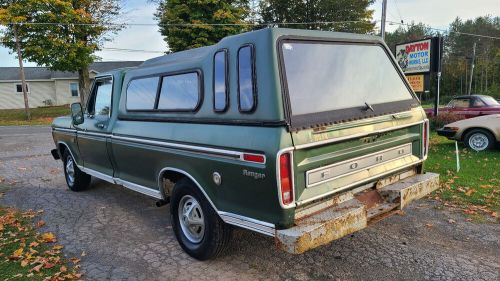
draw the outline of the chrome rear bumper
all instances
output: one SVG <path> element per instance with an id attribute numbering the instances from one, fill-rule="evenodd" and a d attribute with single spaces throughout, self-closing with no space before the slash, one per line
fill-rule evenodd
<path id="1" fill-rule="evenodd" d="M 286 251 L 290 253 L 299 254 L 311 249 L 315 248 L 367 227 L 369 223 L 377 221 L 384 218 L 405 207 L 412 201 L 419 199 L 435 190 L 439 187 L 439 174 L 427 173 L 409 177 L 392 184 L 387 185 L 377 189 L 370 189 L 356 194 L 352 194 L 340 203 L 315 213 L 307 217 L 302 218 L 296 221 L 296 225 L 291 228 L 276 231 L 275 237 L 278 248 Z"/>

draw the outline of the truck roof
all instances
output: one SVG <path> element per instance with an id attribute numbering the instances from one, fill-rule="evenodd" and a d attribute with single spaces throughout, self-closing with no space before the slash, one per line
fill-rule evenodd
<path id="1" fill-rule="evenodd" d="M 180 61 L 203 59 L 208 54 L 212 53 L 222 45 L 229 45 L 233 42 L 239 42 L 247 40 L 248 41 L 254 41 L 256 37 L 266 39 L 270 36 L 274 40 L 278 40 L 279 37 L 284 36 L 295 36 L 317 38 L 323 38 L 349 40 L 371 40 L 383 43 L 383 41 L 380 37 L 371 35 L 339 32 L 323 31 L 296 29 L 280 28 L 266 28 L 258 30 L 247 32 L 222 38 L 217 44 L 178 52 L 168 54 L 147 60 L 141 65 L 138 67 L 145 67 L 162 64 L 171 64 Z"/>

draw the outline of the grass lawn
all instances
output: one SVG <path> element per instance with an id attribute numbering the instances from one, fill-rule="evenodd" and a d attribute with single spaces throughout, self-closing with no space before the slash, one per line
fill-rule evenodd
<path id="1" fill-rule="evenodd" d="M 500 212 L 500 149 L 496 149 L 482 152 L 476 152 L 466 148 L 459 142 L 459 153 L 461 168 L 457 174 L 456 169 L 456 163 L 455 146 L 454 141 L 448 140 L 433 133 L 431 136 L 429 156 L 425 164 L 425 171 L 440 173 L 441 189 L 435 192 L 439 199 L 445 202 L 445 205 L 450 205 L 462 209 L 464 213 L 479 218 L 483 215 L 493 220 L 500 221 L 498 215 Z"/>
<path id="2" fill-rule="evenodd" d="M 71 280 L 80 278 L 81 274 L 76 272 L 79 267 L 78 263 L 79 259 L 74 258 L 69 261 L 64 258 L 61 252 L 63 245 L 56 245 L 56 237 L 51 233 L 38 234 L 37 229 L 45 224 L 42 220 L 35 219 L 40 212 L 31 211 L 20 212 L 13 209 L 0 207 L 0 280 Z"/>
<path id="3" fill-rule="evenodd" d="M 0 126 L 17 125 L 47 125 L 51 124 L 54 117 L 57 117 L 70 114 L 70 109 L 68 105 L 63 106 L 43 107 L 30 109 L 32 117 L 31 121 L 26 120 L 24 109 L 10 109 L 0 110 Z"/>

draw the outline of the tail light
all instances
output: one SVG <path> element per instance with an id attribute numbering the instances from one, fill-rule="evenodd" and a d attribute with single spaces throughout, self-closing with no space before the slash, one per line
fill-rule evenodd
<path id="1" fill-rule="evenodd" d="M 280 175 L 280 190 L 281 200 L 284 206 L 290 204 L 294 201 L 293 195 L 294 197 L 293 190 L 292 178 L 291 165 L 291 160 L 290 153 L 285 153 L 280 155 L 279 164 L 280 164 L 279 169 Z"/>
<path id="2" fill-rule="evenodd" d="M 424 159 L 427 155 L 429 146 L 429 122 L 430 121 L 426 120 L 423 125 L 423 157 Z"/>

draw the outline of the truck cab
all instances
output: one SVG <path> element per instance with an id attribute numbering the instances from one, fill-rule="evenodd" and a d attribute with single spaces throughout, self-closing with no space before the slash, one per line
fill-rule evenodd
<path id="1" fill-rule="evenodd" d="M 169 202 L 173 229 L 182 248 L 193 257 L 203 260 L 215 257 L 223 251 L 229 240 L 232 226 L 242 227 L 275 238 L 278 248 L 293 253 L 301 253 L 364 228 L 370 223 L 393 213 L 438 188 L 438 175 L 423 172 L 423 164 L 428 152 L 428 121 L 418 100 L 384 42 L 375 36 L 275 28 L 269 28 L 224 38 L 216 45 L 175 53 L 152 59 L 135 68 L 118 70 L 96 77 L 87 105 L 72 104 L 72 117 L 57 118 L 53 124 L 53 134 L 56 147 L 52 153 L 56 159 L 62 159 L 69 188 L 76 191 L 84 190 L 90 183 L 91 176 L 126 187 L 156 199 L 159 206 Z"/>

